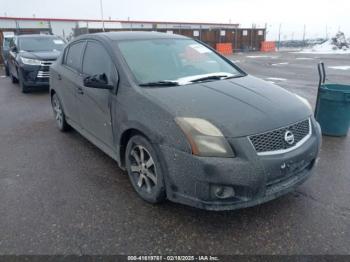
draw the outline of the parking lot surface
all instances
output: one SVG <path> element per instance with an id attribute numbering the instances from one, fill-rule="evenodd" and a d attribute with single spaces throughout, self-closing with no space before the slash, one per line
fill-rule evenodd
<path id="1" fill-rule="evenodd" d="M 324 137 L 319 163 L 313 176 L 295 192 L 268 203 L 247 209 L 225 212 L 209 212 L 167 202 L 161 205 L 155 206 L 145 203 L 134 192 L 126 174 L 120 170 L 115 162 L 76 132 L 62 133 L 56 128 L 47 91 L 21 94 L 19 86 L 12 84 L 9 78 L 0 77 L 0 254 L 222 254 L 350 254 L 350 138 L 336 138 Z M 350 66 L 350 55 L 309 55 L 283 52 L 266 54 L 258 53 L 243 53 L 228 57 L 249 73 L 275 83 L 306 98 L 314 105 L 318 79 L 316 65 L 319 60 L 323 60 L 327 66 Z M 350 70 L 327 69 L 330 81 L 350 83 Z"/>

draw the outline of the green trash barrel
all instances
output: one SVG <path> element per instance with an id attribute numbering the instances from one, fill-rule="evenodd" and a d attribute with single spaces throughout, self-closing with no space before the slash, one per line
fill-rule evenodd
<path id="1" fill-rule="evenodd" d="M 321 127 L 323 135 L 334 136 L 346 136 L 348 132 L 350 124 L 350 85 L 332 84 L 322 84 L 319 89 L 318 102 L 317 100 L 316 111 L 315 116 Z"/>

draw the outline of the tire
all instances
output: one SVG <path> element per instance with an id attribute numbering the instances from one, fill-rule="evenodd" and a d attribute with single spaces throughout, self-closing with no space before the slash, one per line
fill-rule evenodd
<path id="1" fill-rule="evenodd" d="M 15 84 L 19 82 L 18 81 L 16 77 L 15 77 L 11 74 L 10 73 L 11 81 L 14 85 Z"/>
<path id="2" fill-rule="evenodd" d="M 21 74 L 19 74 L 19 78 L 18 80 L 21 90 L 22 93 L 29 93 L 29 88 L 28 86 L 24 84 L 24 82 L 23 78 Z"/>
<path id="3" fill-rule="evenodd" d="M 6 76 L 10 76 L 9 70 L 8 66 L 5 66 L 5 74 Z"/>
<path id="4" fill-rule="evenodd" d="M 65 132 L 70 130 L 70 126 L 69 125 L 66 121 L 65 115 L 63 110 L 62 105 L 59 98 L 58 98 L 57 94 L 53 94 L 51 98 L 51 103 L 57 126 L 61 132 Z"/>
<path id="5" fill-rule="evenodd" d="M 154 204 L 163 202 L 166 198 L 164 179 L 163 173 L 156 150 L 154 148 L 143 136 L 135 135 L 128 142 L 125 155 L 126 162 L 126 166 L 131 183 L 138 195 L 144 200 L 150 203 Z"/>

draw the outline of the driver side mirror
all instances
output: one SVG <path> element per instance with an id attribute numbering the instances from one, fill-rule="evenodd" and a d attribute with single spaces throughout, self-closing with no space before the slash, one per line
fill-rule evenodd
<path id="1" fill-rule="evenodd" d="M 113 89 L 113 86 L 109 84 L 108 83 L 108 79 L 106 74 L 104 72 L 103 74 L 90 76 L 84 78 L 83 83 L 84 81 L 84 86 L 92 88 L 103 89 Z"/>

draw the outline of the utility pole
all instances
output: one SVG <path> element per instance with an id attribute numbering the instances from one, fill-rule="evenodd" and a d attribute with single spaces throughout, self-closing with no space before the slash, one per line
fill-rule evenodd
<path id="1" fill-rule="evenodd" d="M 306 26 L 304 23 L 303 36 L 303 42 L 305 46 L 305 42 L 306 30 Z"/>
<path id="2" fill-rule="evenodd" d="M 280 45 L 281 35 L 281 22 L 279 25 L 278 41 L 278 51 L 280 49 Z"/>
<path id="3" fill-rule="evenodd" d="M 328 40 L 328 25 L 326 25 L 326 40 Z"/>
<path id="4" fill-rule="evenodd" d="M 104 16 L 103 9 L 103 2 L 102 1 L 104 0 L 100 0 L 100 7 L 101 15 L 102 29 L 104 33 L 105 31 Z"/>

